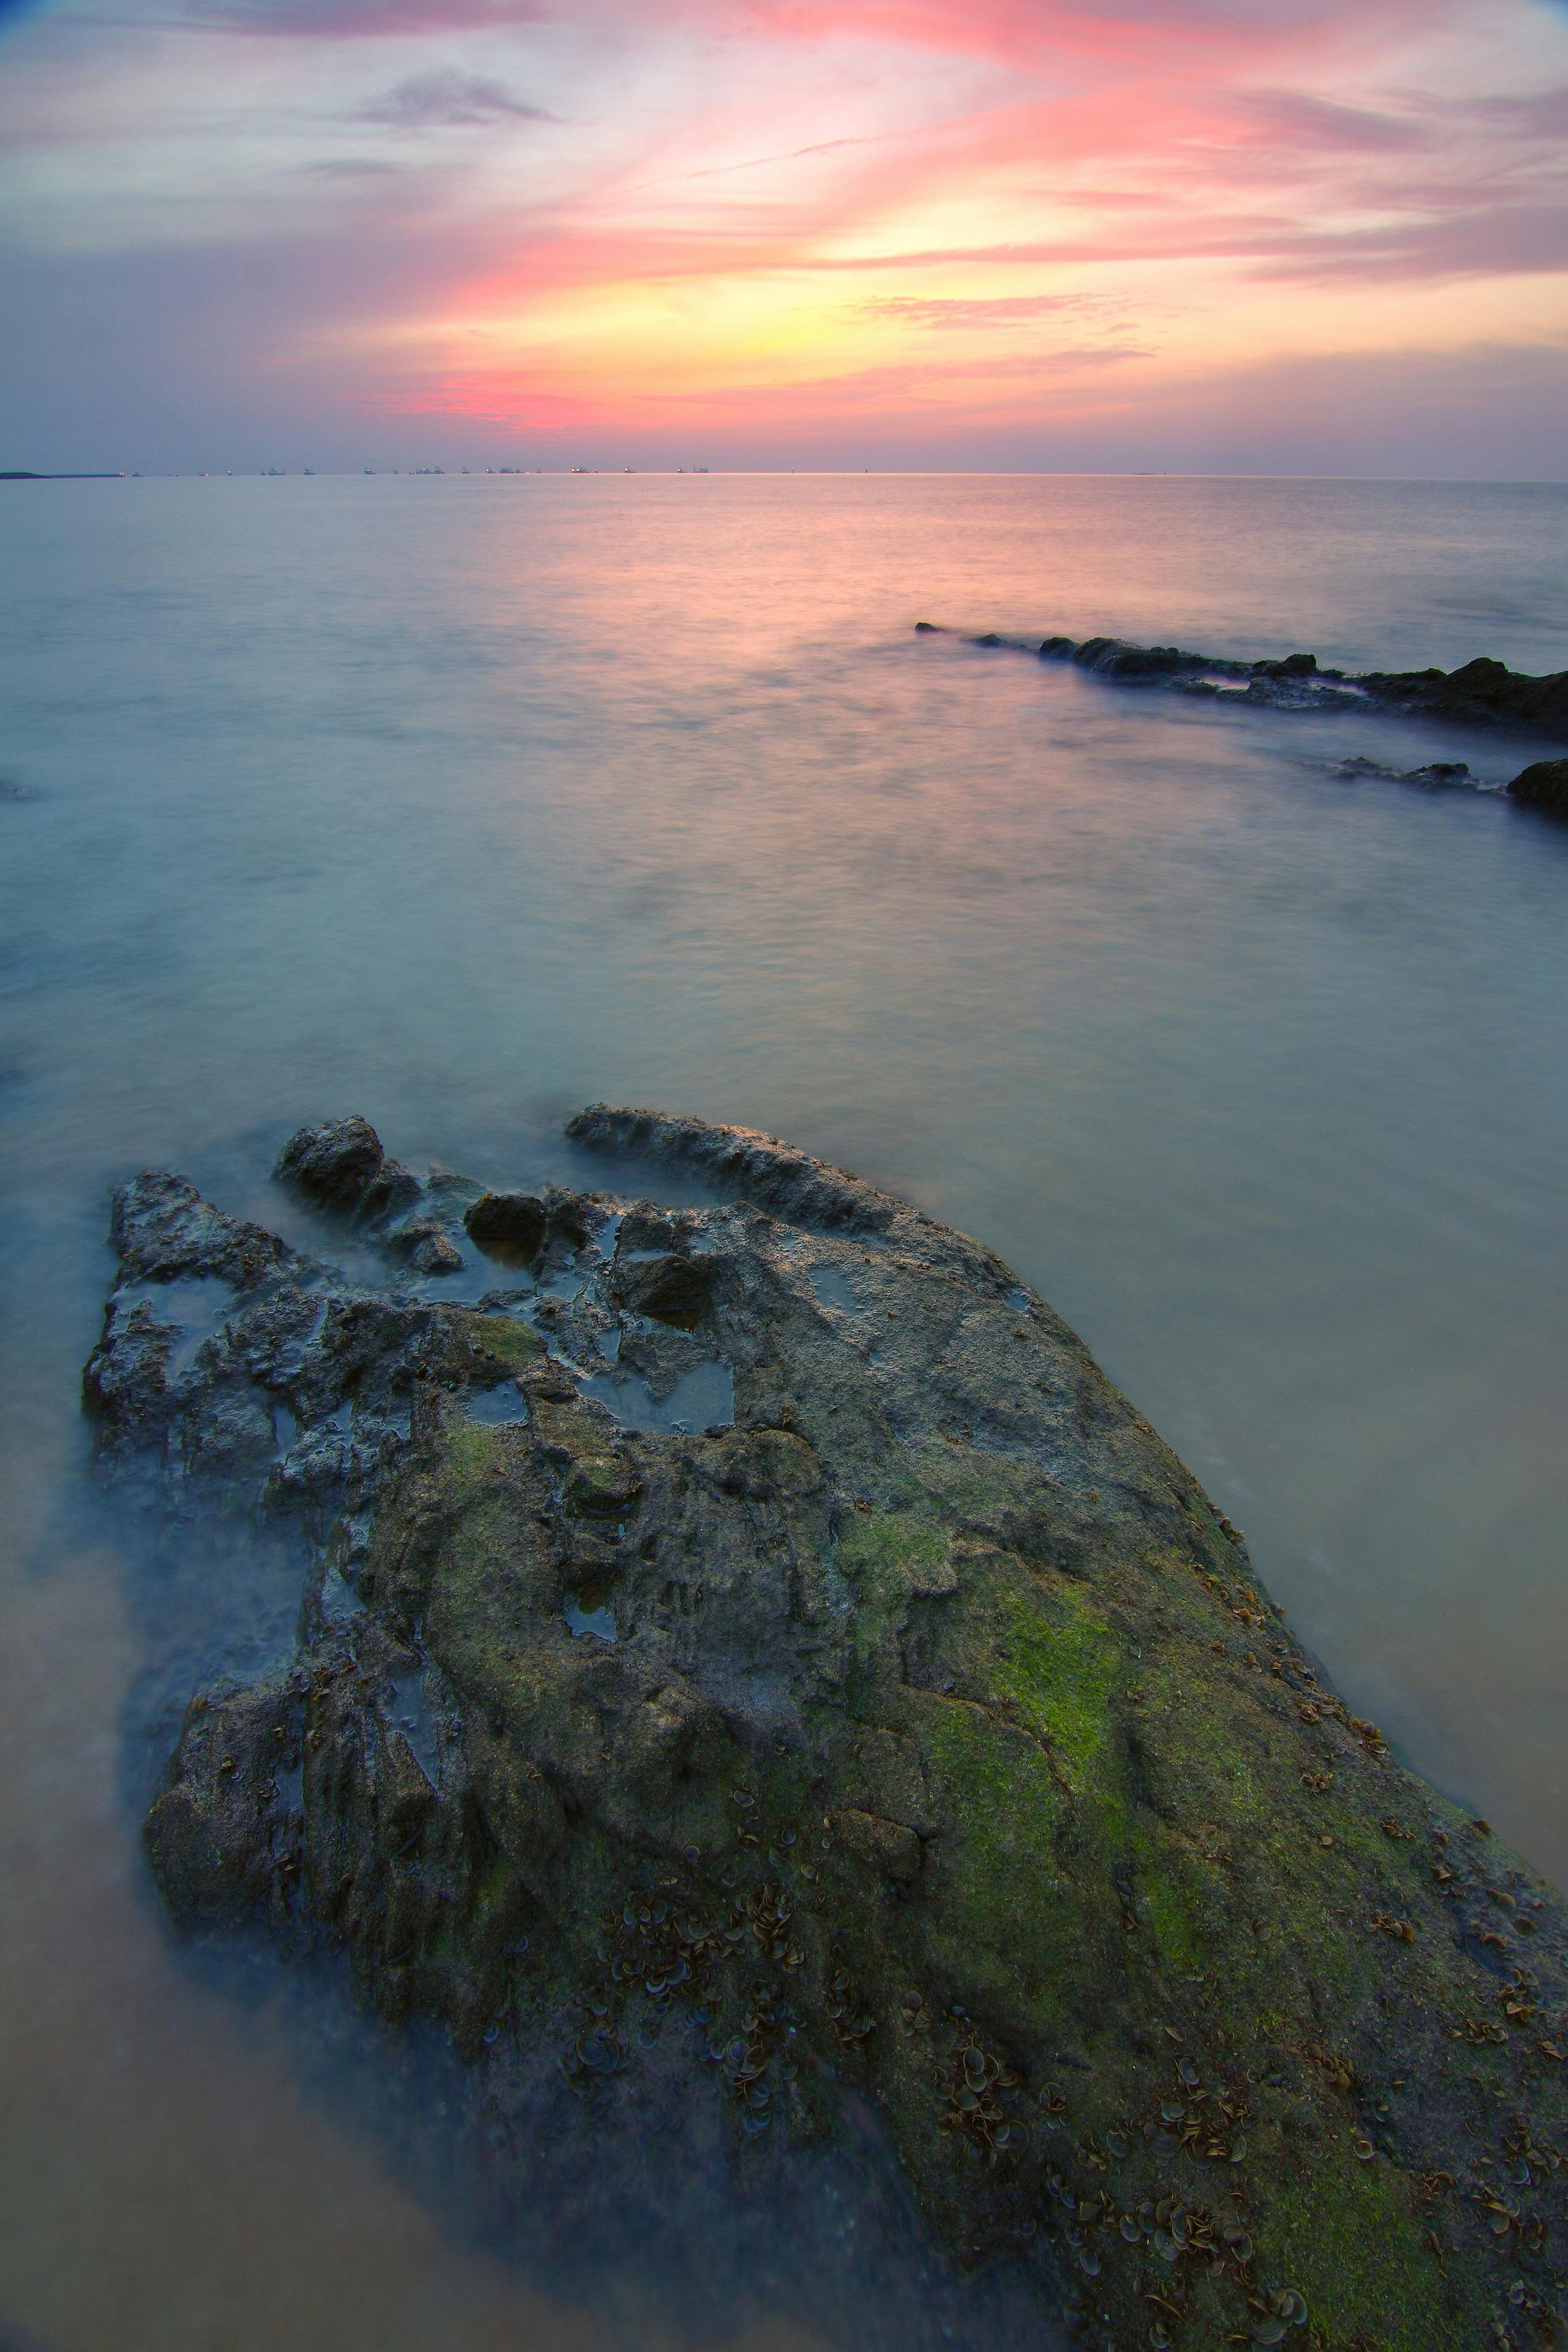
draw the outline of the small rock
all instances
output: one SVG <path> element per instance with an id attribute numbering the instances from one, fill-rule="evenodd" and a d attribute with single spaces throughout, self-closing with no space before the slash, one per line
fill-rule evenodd
<path id="1" fill-rule="evenodd" d="M 460 1253 L 439 1225 L 426 1222 L 400 1226 L 387 1235 L 386 1246 L 405 1258 L 416 1271 L 429 1276 L 461 1271 L 465 1262 Z"/>
<path id="2" fill-rule="evenodd" d="M 710 1278 L 703 1266 L 680 1255 L 669 1254 L 647 1263 L 628 1267 L 616 1285 L 623 1303 L 634 1311 L 679 1329 L 694 1330 L 711 1308 Z"/>
<path id="3" fill-rule="evenodd" d="M 374 1129 L 360 1116 L 353 1117 L 300 1129 L 286 1142 L 273 1171 L 275 1179 L 321 1205 L 355 1217 L 381 1217 L 408 1207 L 421 1190 L 413 1173 L 387 1158 Z"/>
<path id="4" fill-rule="evenodd" d="M 505 1263 L 522 1266 L 534 1263 L 543 1248 L 546 1230 L 546 1212 L 542 1201 L 523 1192 L 486 1192 L 464 1213 L 464 1225 L 473 1242 L 489 1255 Z"/>

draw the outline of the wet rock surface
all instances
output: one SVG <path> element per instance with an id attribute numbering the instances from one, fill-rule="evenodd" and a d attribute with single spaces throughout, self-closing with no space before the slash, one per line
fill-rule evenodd
<path id="1" fill-rule="evenodd" d="M 1501 662 L 1481 656 L 1447 674 L 1435 668 L 1416 673 L 1365 673 L 1354 682 L 1374 700 L 1408 711 L 1469 726 L 1500 726 L 1535 731 L 1560 740 L 1568 740 L 1568 671 L 1537 677 L 1511 672 Z"/>
<path id="2" fill-rule="evenodd" d="M 84 1383 L 108 1474 L 220 1536 L 226 1514 L 271 1514 L 299 1527 L 311 1562 L 296 1654 L 279 1672 L 195 1692 L 145 1828 L 152 1874 L 175 1925 L 335 1944 L 385 2018 L 437 2020 L 470 2061 L 488 2135 L 529 2198 L 588 2231 L 607 2201 L 688 2212 L 719 2173 L 782 2186 L 790 2148 L 833 2149 L 870 2178 L 886 2146 L 934 2232 L 964 2265 L 1022 2255 L 1035 2293 L 1099 2346 L 1307 2343 L 1342 2352 L 1545 2343 L 1563 2295 L 1568 1949 L 1563 1905 L 1489 1832 L 1401 1769 L 1302 1654 L 1254 1580 L 1243 1541 L 1053 1312 L 985 1249 L 870 1185 L 752 1131 L 596 1106 L 572 1123 L 618 1189 L 493 1195 L 438 1171 L 405 1217 L 499 1253 L 497 1286 L 471 1306 L 418 1290 L 391 1253 L 385 1291 L 363 1288 L 162 1172 L 137 1178 L 115 1201 L 120 1276 Z M 702 1178 L 725 1198 L 671 1209 L 621 1188 L 635 1160 Z"/>
<path id="3" fill-rule="evenodd" d="M 1078 642 L 1061 635 L 1028 640 L 988 633 L 965 640 L 976 646 L 1029 653 L 1043 660 L 1066 662 L 1117 684 L 1155 688 L 1279 709 L 1308 710 L 1379 709 L 1477 728 L 1504 728 L 1568 741 L 1568 671 L 1537 677 L 1512 672 L 1500 662 L 1480 656 L 1449 673 L 1436 668 L 1405 673 L 1352 673 L 1320 667 L 1315 655 L 1302 651 L 1278 659 L 1234 660 L 1174 646 L 1142 646 L 1106 636 Z M 920 623 L 917 634 L 952 634 L 934 624 Z"/>
<path id="4" fill-rule="evenodd" d="M 1568 815 L 1568 759 L 1534 762 L 1510 782 L 1508 789 L 1510 796 L 1523 804 L 1542 809 L 1555 814 Z"/>
<path id="5" fill-rule="evenodd" d="M 299 1130 L 287 1143 L 273 1172 L 278 1181 L 321 1205 L 359 1217 L 376 1218 L 397 1213 L 420 1197 L 419 1180 L 384 1154 L 378 1136 L 363 1117 L 356 1116 Z"/>

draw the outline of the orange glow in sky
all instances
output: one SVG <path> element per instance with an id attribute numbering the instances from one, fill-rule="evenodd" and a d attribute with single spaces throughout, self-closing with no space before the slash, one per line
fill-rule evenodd
<path id="1" fill-rule="evenodd" d="M 702 456 L 744 463 L 1226 463 L 1290 469 L 1291 436 L 1383 450 L 1441 444 L 1444 471 L 1562 471 L 1568 308 L 1568 13 L 1521 0 L 656 0 L 558 10 L 521 0 L 226 0 L 201 11 L 155 5 L 131 20 L 107 0 L 67 0 L 18 19 L 0 44 L 10 272 L 25 310 L 44 281 L 97 290 L 111 275 L 146 289 L 140 319 L 119 321 L 138 396 L 206 410 L 221 399 L 289 430 L 525 446 L 522 462 Z"/>

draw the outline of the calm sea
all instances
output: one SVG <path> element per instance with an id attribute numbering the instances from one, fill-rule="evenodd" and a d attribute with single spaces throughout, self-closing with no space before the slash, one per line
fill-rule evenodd
<path id="1" fill-rule="evenodd" d="M 166 1944 L 137 1864 L 136 1815 L 168 1705 L 226 1602 L 222 1542 L 160 1592 L 116 1526 L 89 1510 L 76 1376 L 96 1332 L 109 1188 L 145 1163 L 184 1169 L 233 1206 L 259 1205 L 278 1139 L 306 1118 L 361 1109 L 404 1158 L 437 1155 L 497 1179 L 563 1168 L 562 1116 L 599 1096 L 762 1125 L 872 1176 L 991 1243 L 1055 1303 L 1247 1534 L 1260 1574 L 1346 1695 L 1416 1765 L 1568 1880 L 1568 834 L 1498 799 L 1335 772 L 1358 755 L 1395 770 L 1458 757 L 1497 783 L 1536 748 L 1363 717 L 1301 718 L 1151 698 L 912 632 L 912 623 L 1132 636 L 1379 667 L 1498 656 L 1530 670 L 1568 666 L 1568 488 L 1146 479 L 389 478 L 14 485 L 1 488 L 0 1145 L 5 1515 L 0 1535 L 0 2319 L 46 2352 L 458 2352 L 710 2342 L 772 2352 L 1014 2342 L 1009 2309 L 922 2273 L 896 2213 L 843 2213 L 834 2254 L 745 2269 L 718 2240 L 700 2320 L 624 2279 L 575 2279 L 471 2228 L 434 2122 L 463 2087 L 429 2052 L 420 2098 L 386 2090 L 401 2063 L 330 1985 L 203 1965 Z M 293 1605 L 251 1582 L 245 1623 L 265 1647 Z"/>

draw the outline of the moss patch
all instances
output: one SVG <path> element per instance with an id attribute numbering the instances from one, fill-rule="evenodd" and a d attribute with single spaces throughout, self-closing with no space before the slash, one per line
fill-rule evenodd
<path id="1" fill-rule="evenodd" d="M 522 1369 L 545 1353 L 545 1343 L 527 1322 L 506 1314 L 463 1313 L 460 1320 L 474 1347 L 509 1369 Z"/>

